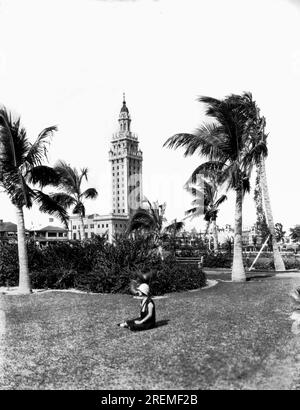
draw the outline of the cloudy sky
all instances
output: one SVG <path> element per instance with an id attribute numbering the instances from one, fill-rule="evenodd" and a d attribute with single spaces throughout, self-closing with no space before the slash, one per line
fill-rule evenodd
<path id="1" fill-rule="evenodd" d="M 152 201 L 167 202 L 167 219 L 182 218 L 192 199 L 182 188 L 192 171 L 202 159 L 198 157 L 184 158 L 182 151 L 174 151 L 161 147 L 167 138 L 178 132 L 191 132 L 205 120 L 204 107 L 196 100 L 199 95 L 206 95 L 221 98 L 231 93 L 251 91 L 266 118 L 269 135 L 269 153 L 267 169 L 275 223 L 281 221 L 286 229 L 300 222 L 299 207 L 299 180 L 300 46 L 300 2 L 296 0 L 89 0 L 0 0 L 0 102 L 20 114 L 29 136 L 33 140 L 41 129 L 47 126 L 57 124 L 59 128 L 53 139 L 49 153 L 50 165 L 60 158 L 77 167 L 89 166 L 89 185 L 98 188 L 100 199 L 86 203 L 88 213 L 108 213 L 110 209 L 110 167 L 108 153 L 112 133 L 118 130 L 118 118 L 124 91 L 132 119 L 132 130 L 139 135 L 140 146 L 144 154 L 144 193 Z M 219 224 L 234 223 L 234 197 L 230 194 L 219 215 Z M 0 193 L 0 219 L 15 221 L 14 209 L 4 194 Z M 247 227 L 256 220 L 252 192 L 245 201 L 244 223 Z M 38 213 L 35 208 L 26 214 L 26 226 L 47 223 L 49 217 Z M 193 224 L 200 226 L 202 222 L 195 220 Z"/>

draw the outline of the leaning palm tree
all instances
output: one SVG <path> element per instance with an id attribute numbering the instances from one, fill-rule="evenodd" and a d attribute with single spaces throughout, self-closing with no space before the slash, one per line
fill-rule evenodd
<path id="1" fill-rule="evenodd" d="M 274 264 L 276 271 L 280 271 L 285 270 L 285 265 L 282 256 L 281 256 L 276 238 L 276 232 L 273 217 L 269 192 L 267 180 L 265 160 L 266 155 L 260 155 L 260 156 L 256 165 L 257 167 L 258 178 L 260 181 L 263 201 L 267 223 L 270 234 L 273 252 Z M 251 138 L 250 138 L 252 146 L 256 146 L 260 144 L 266 145 L 268 136 L 265 132 L 266 120 L 264 116 L 260 116 L 260 111 L 255 102 L 254 107 L 249 110 L 246 110 L 246 114 L 251 122 L 255 125 L 252 129 Z M 242 97 L 245 101 L 247 99 L 247 95 Z"/>
<path id="2" fill-rule="evenodd" d="M 276 232 L 273 217 L 269 192 L 267 180 L 266 167 L 265 163 L 265 159 L 262 155 L 260 163 L 261 180 L 263 197 L 263 199 L 265 208 L 266 216 L 268 227 L 270 231 L 272 244 L 274 262 L 275 270 L 278 271 L 285 271 L 285 265 L 282 257 L 279 250 L 278 244 L 276 238 Z M 265 128 L 265 122 L 264 125 Z"/>
<path id="3" fill-rule="evenodd" d="M 27 137 L 26 130 L 21 126 L 20 117 L 14 117 L 4 106 L 0 110 L 0 184 L 9 197 L 16 210 L 17 218 L 17 226 L 19 269 L 19 292 L 25 294 L 31 293 L 31 289 L 26 242 L 25 231 L 24 215 L 23 211 L 24 207 L 31 208 L 34 202 L 38 203 L 40 211 L 57 216 L 66 226 L 68 217 L 64 209 L 48 195 L 38 189 L 33 188 L 36 184 L 42 188 L 48 185 L 55 185 L 58 181 L 58 176 L 52 168 L 42 164 L 46 157 L 49 138 L 57 128 L 54 126 L 46 128 L 39 134 L 35 142 L 31 143 Z"/>
<path id="4" fill-rule="evenodd" d="M 81 221 L 80 230 L 80 238 L 82 241 L 85 237 L 85 231 L 84 224 L 85 210 L 84 199 L 96 199 L 98 195 L 96 188 L 89 188 L 83 191 L 82 190 L 82 184 L 84 177 L 87 182 L 88 180 L 88 169 L 86 168 L 81 169 L 79 173 L 76 168 L 73 168 L 64 161 L 61 160 L 56 163 L 54 170 L 59 176 L 60 181 L 58 187 L 62 192 L 52 194 L 51 198 L 60 204 L 63 208 L 67 209 L 73 206 L 72 213 L 79 215 Z"/>
<path id="5" fill-rule="evenodd" d="M 214 242 L 214 252 L 218 251 L 218 234 L 216 222 L 220 205 L 227 199 L 227 195 L 218 195 L 219 187 L 219 183 L 221 176 L 219 169 L 215 167 L 208 172 L 201 164 L 195 169 L 185 187 L 189 191 L 196 197 L 192 202 L 192 207 L 184 213 L 189 217 L 194 218 L 203 215 L 206 222 L 206 226 L 205 235 L 207 235 L 210 225 L 212 225 Z M 197 184 L 197 181 L 199 186 L 191 189 L 191 184 Z"/>
<path id="6" fill-rule="evenodd" d="M 197 153 L 209 160 L 201 166 L 208 172 L 211 171 L 216 167 L 221 171 L 221 178 L 220 183 L 227 183 L 227 189 L 232 189 L 236 192 L 235 211 L 234 253 L 232 269 L 232 281 L 245 281 L 246 278 L 242 255 L 242 212 L 243 198 L 246 191 L 249 191 L 250 187 L 249 181 L 253 165 L 257 162 L 261 155 L 266 155 L 267 150 L 265 145 L 262 142 L 256 145 L 248 143 L 249 141 L 253 126 L 251 119 L 247 114 L 250 108 L 254 109 L 251 95 L 245 93 L 246 101 L 238 95 L 231 95 L 224 100 L 220 100 L 209 97 L 200 97 L 199 101 L 205 103 L 207 106 L 206 114 L 214 120 L 214 122 L 205 124 L 199 127 L 194 134 L 189 134 L 185 133 L 177 134 L 167 140 L 164 145 L 170 148 L 175 148 L 183 147 L 185 150 L 184 156 L 189 156 Z"/>

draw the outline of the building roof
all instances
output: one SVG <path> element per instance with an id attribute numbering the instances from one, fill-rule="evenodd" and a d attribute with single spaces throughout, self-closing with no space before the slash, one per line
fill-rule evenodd
<path id="1" fill-rule="evenodd" d="M 36 229 L 33 231 L 39 232 L 46 231 L 50 231 L 54 232 L 52 231 L 67 232 L 68 230 L 69 229 L 53 226 L 49 225 L 45 227 L 40 229 Z"/>
<path id="2" fill-rule="evenodd" d="M 17 225 L 15 223 L 9 222 L 0 222 L 0 232 L 17 232 Z"/>
<path id="3" fill-rule="evenodd" d="M 100 215 L 96 213 L 94 214 L 88 215 L 87 218 L 90 219 L 95 219 L 95 218 L 100 216 Z"/>

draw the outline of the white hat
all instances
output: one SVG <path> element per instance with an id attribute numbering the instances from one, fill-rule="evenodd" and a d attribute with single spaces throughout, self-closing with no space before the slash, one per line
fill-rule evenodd
<path id="1" fill-rule="evenodd" d="M 141 291 L 141 292 L 147 296 L 149 295 L 150 290 L 148 284 L 144 283 L 140 284 L 137 288 L 137 290 Z"/>

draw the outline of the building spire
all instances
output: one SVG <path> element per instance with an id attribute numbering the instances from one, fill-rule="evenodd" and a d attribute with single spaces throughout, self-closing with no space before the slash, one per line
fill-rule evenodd
<path id="1" fill-rule="evenodd" d="M 121 109 L 121 113 L 123 112 L 127 112 L 125 113 L 129 114 L 129 111 L 126 105 L 125 97 L 125 93 L 123 91 L 123 105 Z"/>

